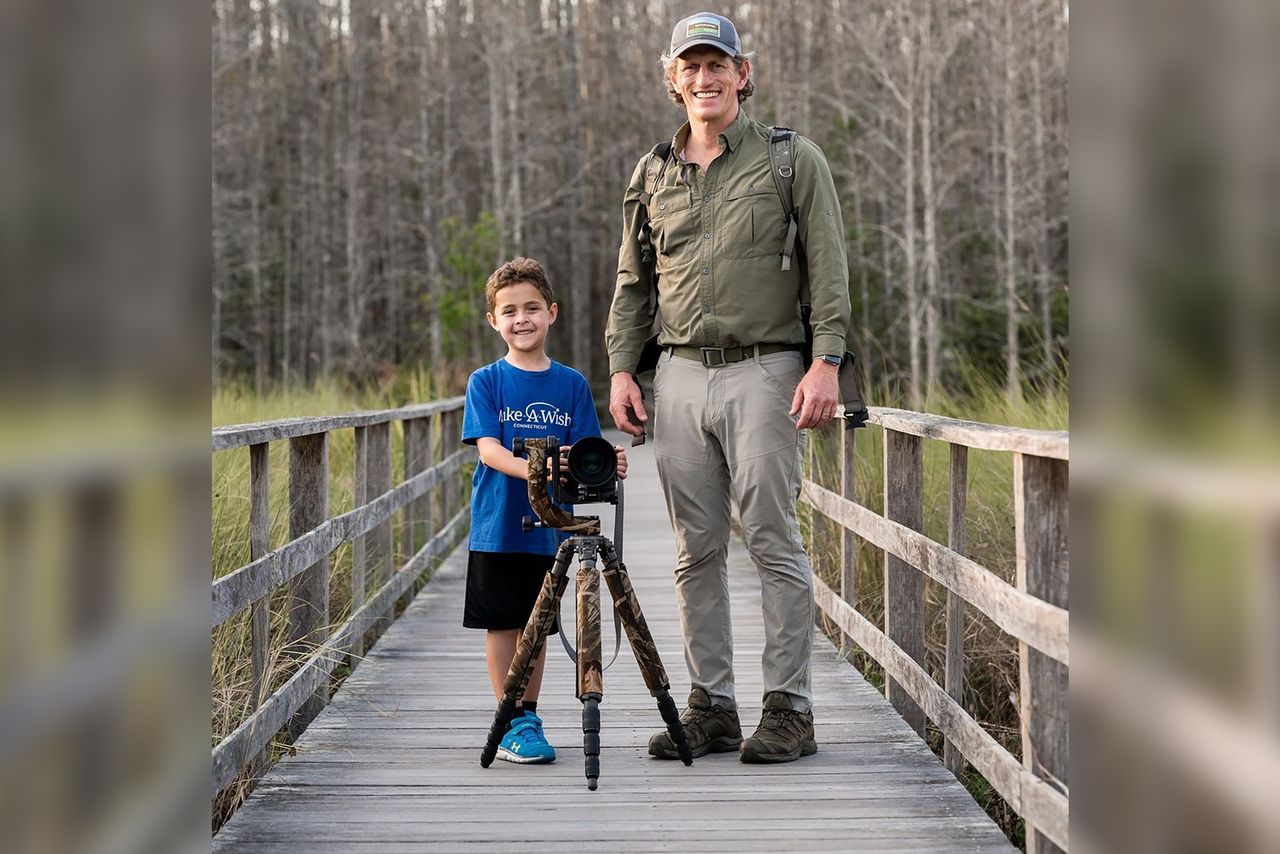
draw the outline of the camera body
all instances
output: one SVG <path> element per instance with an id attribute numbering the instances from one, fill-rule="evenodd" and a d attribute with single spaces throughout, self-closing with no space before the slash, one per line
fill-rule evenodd
<path id="1" fill-rule="evenodd" d="M 619 496 L 616 453 L 611 443 L 600 437 L 586 437 L 579 440 L 569 449 L 566 462 L 562 465 L 558 436 L 548 436 L 545 440 L 545 449 L 549 473 L 551 499 L 558 504 L 578 504 L 601 503 L 617 504 Z M 513 454 L 518 457 L 525 456 L 525 439 L 515 438 L 512 447 Z"/>

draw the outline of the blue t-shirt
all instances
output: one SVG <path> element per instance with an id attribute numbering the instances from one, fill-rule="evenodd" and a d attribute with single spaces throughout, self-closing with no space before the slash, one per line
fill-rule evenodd
<path id="1" fill-rule="evenodd" d="M 542 438 L 555 434 L 563 446 L 584 437 L 602 435 L 587 381 L 578 371 L 553 361 L 546 371 L 525 371 L 501 359 L 470 374 L 466 393 L 462 440 L 474 445 L 480 437 L 493 437 L 509 450 L 515 437 Z M 469 549 L 474 551 L 554 554 L 563 536 L 552 528 L 523 532 L 521 518 L 535 515 L 528 500 L 527 483 L 479 463 L 473 477 Z"/>

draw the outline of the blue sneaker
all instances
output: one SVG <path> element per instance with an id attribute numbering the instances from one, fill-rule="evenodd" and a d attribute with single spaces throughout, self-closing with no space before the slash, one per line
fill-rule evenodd
<path id="1" fill-rule="evenodd" d="M 510 729 L 501 741 L 497 754 L 499 759 L 520 764 L 538 764 L 554 762 L 556 756 L 555 750 L 547 741 L 543 731 L 542 720 L 534 713 L 524 711 L 518 716 L 513 718 Z"/>

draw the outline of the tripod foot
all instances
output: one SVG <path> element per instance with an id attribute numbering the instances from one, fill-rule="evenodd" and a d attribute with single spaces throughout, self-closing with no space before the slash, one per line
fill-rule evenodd
<path id="1" fill-rule="evenodd" d="M 690 746 L 675 704 L 668 691 L 664 689 L 658 692 L 656 696 L 660 713 L 667 726 L 668 731 L 676 747 L 678 755 L 685 766 L 691 766 L 693 758 Z"/>
<path id="2" fill-rule="evenodd" d="M 586 695 L 583 699 L 583 725 L 584 739 L 585 773 L 587 780 L 587 788 L 593 792 L 597 789 L 599 773 L 600 731 L 599 695 Z"/>
<path id="3" fill-rule="evenodd" d="M 516 702 L 515 698 L 504 698 L 500 702 L 496 710 L 494 720 L 489 732 L 487 741 L 482 753 L 480 763 L 482 768 L 488 768 L 495 759 L 498 747 L 507 730 L 514 713 Z"/>

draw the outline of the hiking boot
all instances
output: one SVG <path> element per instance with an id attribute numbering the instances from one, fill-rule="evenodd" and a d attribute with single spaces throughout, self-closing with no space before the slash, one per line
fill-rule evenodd
<path id="1" fill-rule="evenodd" d="M 680 717 L 694 758 L 713 752 L 730 752 L 738 750 L 742 742 L 741 728 L 736 711 L 719 705 L 712 705 L 709 695 L 704 689 L 695 687 L 690 694 L 687 707 Z M 663 759 L 679 759 L 676 747 L 669 733 L 665 730 L 652 736 L 649 742 L 648 751 L 651 756 Z"/>
<path id="2" fill-rule="evenodd" d="M 789 762 L 817 752 L 812 712 L 801 712 L 793 709 L 791 698 L 783 692 L 775 691 L 766 694 L 761 722 L 752 737 L 742 743 L 740 760 L 745 763 L 772 763 Z"/>

